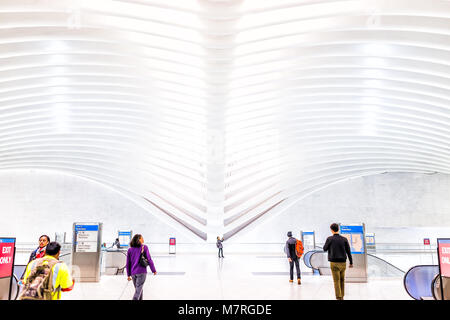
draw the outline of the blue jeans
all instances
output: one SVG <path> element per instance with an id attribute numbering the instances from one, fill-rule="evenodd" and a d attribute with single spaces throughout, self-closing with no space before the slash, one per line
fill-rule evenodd
<path id="1" fill-rule="evenodd" d="M 221 255 L 223 258 L 223 248 L 219 248 L 219 250 L 218 255 L 220 259 Z"/>

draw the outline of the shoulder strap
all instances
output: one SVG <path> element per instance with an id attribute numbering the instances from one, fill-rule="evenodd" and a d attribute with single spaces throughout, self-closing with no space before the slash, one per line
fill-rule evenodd
<path id="1" fill-rule="evenodd" d="M 49 259 L 48 261 L 47 259 L 49 267 L 52 268 L 58 263 L 62 262 L 56 259 Z"/>

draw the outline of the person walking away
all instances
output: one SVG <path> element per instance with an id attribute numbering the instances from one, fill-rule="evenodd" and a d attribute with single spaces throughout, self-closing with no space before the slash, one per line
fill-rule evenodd
<path id="1" fill-rule="evenodd" d="M 218 257 L 221 258 L 221 257 L 224 258 L 223 253 L 223 246 L 222 242 L 224 241 L 223 236 L 221 240 L 219 236 L 218 235 L 216 245 L 218 249 Z"/>
<path id="2" fill-rule="evenodd" d="M 50 243 L 50 239 L 49 236 L 45 235 L 41 235 L 39 238 L 39 244 L 38 248 L 32 251 L 30 255 L 28 263 L 29 263 L 33 260 L 38 259 L 36 258 L 41 258 L 45 256 L 45 252 L 46 246 Z"/>
<path id="3" fill-rule="evenodd" d="M 71 291 L 73 289 L 75 281 L 71 277 L 69 270 L 66 264 L 58 260 L 60 255 L 61 245 L 57 242 L 51 242 L 46 245 L 45 257 L 34 259 L 27 266 L 23 281 L 23 287 L 19 299 L 22 300 L 61 300 L 61 292 Z"/>
<path id="4" fill-rule="evenodd" d="M 294 263 L 296 268 L 297 274 L 297 282 L 299 286 L 301 283 L 301 272 L 299 263 L 299 259 L 303 253 L 303 246 L 300 240 L 293 238 L 291 230 L 287 234 L 288 238 L 285 245 L 285 252 L 287 256 L 290 266 L 290 278 L 289 282 L 293 282 Z"/>
<path id="5" fill-rule="evenodd" d="M 156 270 L 153 262 L 150 255 L 148 247 L 144 243 L 144 238 L 139 234 L 135 234 L 132 239 L 130 243 L 130 247 L 127 252 L 127 259 L 126 266 L 128 281 L 132 280 L 135 288 L 135 292 L 132 299 L 135 300 L 143 300 L 143 287 L 146 280 L 147 272 L 147 266 L 149 266 L 153 274 L 156 275 Z"/>
<path id="6" fill-rule="evenodd" d="M 333 235 L 328 237 L 323 247 L 323 251 L 328 252 L 328 260 L 330 264 L 335 290 L 335 295 L 337 300 L 344 300 L 344 291 L 346 264 L 347 256 L 350 263 L 348 268 L 353 268 L 353 261 L 352 257 L 349 243 L 347 238 L 339 235 L 339 225 L 335 223 L 330 225 L 330 229 Z"/>

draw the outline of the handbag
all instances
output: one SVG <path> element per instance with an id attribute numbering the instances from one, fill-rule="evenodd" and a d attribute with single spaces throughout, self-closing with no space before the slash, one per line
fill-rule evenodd
<path id="1" fill-rule="evenodd" d="M 149 266 L 149 262 L 146 256 L 145 255 L 144 250 L 144 246 L 142 246 L 141 255 L 140 253 L 139 261 L 139 265 L 143 267 L 145 267 Z"/>

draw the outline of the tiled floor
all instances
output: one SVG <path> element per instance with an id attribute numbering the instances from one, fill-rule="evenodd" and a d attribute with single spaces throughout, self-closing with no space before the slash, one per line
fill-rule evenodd
<path id="1" fill-rule="evenodd" d="M 334 290 L 331 276 L 324 276 L 312 275 L 309 269 L 302 265 L 302 286 L 289 282 L 287 261 L 284 257 L 243 254 L 229 254 L 223 259 L 218 259 L 215 255 L 205 254 L 195 254 L 159 255 L 155 254 L 153 258 L 157 271 L 162 273 L 155 276 L 149 273 L 144 289 L 144 299 L 172 299 L 215 300 L 230 299 L 245 300 L 256 299 L 267 300 L 290 299 L 310 299 L 315 300 L 334 299 Z M 126 300 L 131 299 L 134 292 L 133 284 L 127 281 L 125 275 L 116 276 L 102 275 L 100 283 L 77 283 L 73 291 L 63 294 L 63 299 L 79 299 L 86 300 L 99 299 Z M 411 299 L 403 287 L 403 278 L 369 278 L 368 283 L 346 283 L 346 300 L 382 299 L 388 300 Z"/>

